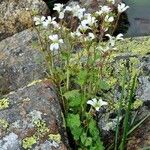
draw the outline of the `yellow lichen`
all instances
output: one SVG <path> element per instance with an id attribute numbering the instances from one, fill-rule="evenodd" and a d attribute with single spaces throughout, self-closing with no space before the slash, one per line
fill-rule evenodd
<path id="1" fill-rule="evenodd" d="M 36 138 L 33 134 L 33 136 L 24 138 L 22 142 L 22 145 L 24 149 L 31 149 L 34 144 L 36 144 Z"/>
<path id="2" fill-rule="evenodd" d="M 2 127 L 4 129 L 8 128 L 8 124 L 9 125 L 7 121 L 4 119 L 0 119 L 0 127 Z"/>
<path id="3" fill-rule="evenodd" d="M 143 105 L 143 101 L 138 99 L 137 100 L 136 99 L 132 105 L 132 108 L 135 109 L 137 109 Z"/>
<path id="4" fill-rule="evenodd" d="M 60 134 L 49 134 L 49 140 L 52 140 L 58 143 L 62 142 L 61 141 L 61 137 Z"/>
<path id="5" fill-rule="evenodd" d="M 43 120 L 37 120 L 35 121 L 34 122 L 34 126 L 35 126 L 37 131 L 36 134 L 37 137 L 42 137 L 49 132 L 49 129 L 46 125 L 45 121 Z"/>
<path id="6" fill-rule="evenodd" d="M 2 98 L 4 99 L 0 99 L 0 110 L 4 109 L 9 107 L 9 99 L 7 98 Z"/>

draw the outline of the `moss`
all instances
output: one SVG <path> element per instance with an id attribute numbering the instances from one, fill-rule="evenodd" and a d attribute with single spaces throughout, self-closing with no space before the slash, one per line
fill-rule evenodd
<path id="1" fill-rule="evenodd" d="M 34 135 L 30 137 L 25 137 L 27 138 L 23 139 L 22 144 L 23 148 L 26 149 L 31 149 L 34 144 L 36 144 L 36 137 Z"/>
<path id="2" fill-rule="evenodd" d="M 4 99 L 0 99 L 0 110 L 4 109 L 9 107 L 9 99 L 7 98 L 2 98 Z"/>

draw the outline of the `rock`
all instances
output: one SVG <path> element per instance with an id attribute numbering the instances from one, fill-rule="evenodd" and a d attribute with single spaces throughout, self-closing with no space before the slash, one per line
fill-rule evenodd
<path id="1" fill-rule="evenodd" d="M 44 1 L 40 0 L 22 0 L 24 1 L 16 0 L 1 0 L 0 3 L 0 40 L 1 40 L 7 37 L 31 27 L 33 23 L 32 20 L 31 14 L 34 12 L 32 11 L 36 12 L 36 15 L 43 15 L 47 13 L 48 12 L 48 8 Z"/>
<path id="2" fill-rule="evenodd" d="M 33 31 L 31 29 L 27 29 L 27 30 L 21 32 L 14 35 L 14 36 L 7 38 L 0 42 L 0 93 L 4 93 L 4 94 L 17 89 L 26 85 L 33 80 L 35 80 L 40 79 L 45 77 L 45 68 L 44 61 L 42 55 L 38 49 L 37 48 L 33 48 L 33 46 L 32 42 L 37 42 L 37 34 Z"/>
<path id="3" fill-rule="evenodd" d="M 143 149 L 145 150 L 149 150 L 150 144 L 150 117 L 148 118 L 132 133 L 131 134 L 129 139 L 127 143 L 127 150 L 139 150 Z M 142 107 L 138 114 L 138 117 L 136 117 L 140 120 L 141 120 L 146 116 L 149 114 L 149 108 L 147 106 L 143 106 L 145 107 Z"/>
<path id="4" fill-rule="evenodd" d="M 150 105 L 150 55 L 145 55 L 141 60 L 141 65 L 140 67 L 142 71 L 141 76 L 139 78 L 139 87 L 137 91 L 137 98 L 138 98 L 144 101 L 145 102 L 149 103 Z"/>
<path id="5" fill-rule="evenodd" d="M 59 150 L 67 150 L 67 144 L 66 133 L 64 127 L 62 113 L 57 94 L 56 90 L 54 86 L 49 79 L 42 80 L 44 81 L 38 80 L 28 85 L 23 88 L 18 89 L 16 92 L 12 92 L 4 96 L 8 103 L 8 107 L 1 109 L 0 114 L 0 150 L 22 150 L 23 148 L 28 149 L 32 148 L 32 150 L 41 150 L 39 149 L 48 150 L 54 149 Z"/>

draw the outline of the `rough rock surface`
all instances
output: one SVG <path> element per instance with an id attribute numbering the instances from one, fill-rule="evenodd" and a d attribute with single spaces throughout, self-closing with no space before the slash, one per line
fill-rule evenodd
<path id="1" fill-rule="evenodd" d="M 1 109 L 0 114 L 0 150 L 22 150 L 23 144 L 23 140 L 30 137 L 34 137 L 36 139 L 36 143 L 31 146 L 33 150 L 49 150 L 53 149 L 61 150 L 65 150 L 67 149 L 65 145 L 66 139 L 65 131 L 63 127 L 63 123 L 62 114 L 55 88 L 50 81 L 46 79 L 42 81 L 37 81 L 17 90 L 16 92 L 12 92 L 4 97 L 7 99 L 8 107 Z M 58 136 L 58 138 L 53 138 L 53 136 Z M 40 120 L 40 123 L 35 123 Z"/>
<path id="2" fill-rule="evenodd" d="M 137 97 L 143 100 L 144 101 L 149 103 L 150 106 L 150 55 L 146 55 L 148 56 L 143 57 L 141 61 L 141 67 L 143 71 L 142 75 L 139 77 L 139 83 L 140 85 L 137 92 Z"/>
<path id="3" fill-rule="evenodd" d="M 0 40 L 1 40 L 7 37 L 24 30 L 31 27 L 33 23 L 32 22 L 31 15 L 33 12 L 33 11 L 38 15 L 45 14 L 48 12 L 48 8 L 44 1 L 40 0 L 1 0 L 0 3 Z"/>
<path id="4" fill-rule="evenodd" d="M 150 37 L 148 36 L 149 37 L 130 38 L 126 39 L 123 42 L 119 43 L 118 48 L 121 52 L 125 52 L 121 55 L 121 53 L 116 59 L 116 60 L 121 59 L 127 59 L 130 57 L 135 57 L 139 59 L 140 63 L 138 66 L 141 71 L 139 78 L 138 77 L 139 85 L 136 94 L 136 98 L 142 100 L 144 103 L 140 110 L 139 109 L 138 114 L 135 121 L 139 122 L 140 121 L 150 113 L 150 52 L 150 46 L 149 48 L 150 41 Z M 127 150 L 139 150 L 144 149 L 148 150 L 150 146 L 150 116 L 129 136 L 129 140 L 127 146 Z M 105 114 L 105 109 L 100 110 L 99 119 L 99 126 L 101 129 L 106 126 L 106 123 L 113 120 L 110 116 L 112 117 L 116 117 L 114 113 L 114 115 L 107 116 L 106 112 Z M 110 131 L 105 130 L 104 129 L 102 133 L 106 143 L 108 146 L 108 142 L 114 142 L 112 141 L 114 134 L 114 133 Z M 135 113 L 134 110 L 133 113 Z M 132 51 L 132 56 L 131 54 Z"/>
<path id="5" fill-rule="evenodd" d="M 11 37 L 5 39 L 0 42 L 0 93 L 7 93 L 10 91 L 15 90 L 26 85 L 33 80 L 44 78 L 45 74 L 44 62 L 42 59 L 42 55 L 38 49 L 34 48 L 33 47 L 33 42 L 37 42 L 37 34 L 30 29 L 26 30 L 16 34 Z"/>
<path id="6" fill-rule="evenodd" d="M 137 128 L 131 135 L 128 141 L 127 146 L 127 150 L 149 150 L 150 146 L 150 115 L 149 118 L 146 119 L 142 124 L 142 125 Z M 141 119 L 142 119 L 150 113 L 150 108 L 149 110 L 148 106 L 143 106 L 145 107 L 142 107 L 138 114 L 138 118 Z"/>

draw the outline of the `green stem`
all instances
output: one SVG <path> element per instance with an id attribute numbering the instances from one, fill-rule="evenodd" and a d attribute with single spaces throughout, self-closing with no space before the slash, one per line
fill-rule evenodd
<path id="1" fill-rule="evenodd" d="M 135 90 L 136 74 L 133 79 L 132 86 L 130 91 L 129 102 L 128 100 L 128 105 L 125 116 L 124 123 L 124 128 L 122 141 L 120 145 L 120 150 L 124 150 L 125 148 L 125 144 L 127 136 L 127 134 L 129 127 L 129 114 L 130 116 L 131 106 L 132 102 Z"/>
<path id="2" fill-rule="evenodd" d="M 69 88 L 69 84 L 70 80 L 69 82 L 70 78 L 70 72 L 67 66 L 67 79 L 66 83 L 67 81 L 66 86 L 68 92 Z"/>
<path id="3" fill-rule="evenodd" d="M 115 141 L 115 146 L 114 150 L 117 150 L 118 149 L 117 145 L 118 147 L 118 142 L 119 128 L 119 120 L 121 119 L 119 119 L 121 115 L 122 99 L 123 100 L 125 88 L 126 74 L 126 68 L 124 68 L 124 75 L 122 81 L 122 89 L 121 96 L 120 100 L 119 107 L 117 114 L 117 123 L 116 128 Z"/>

